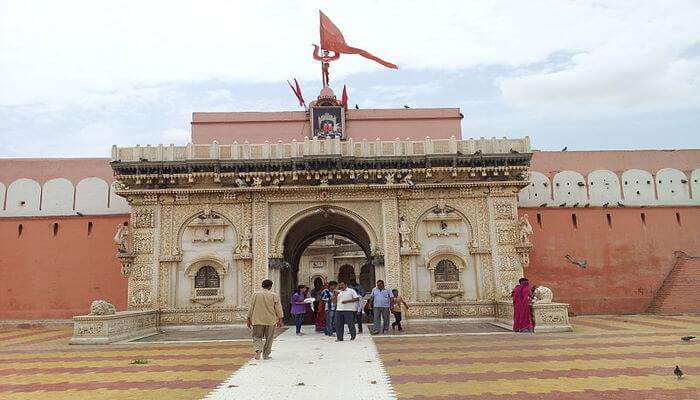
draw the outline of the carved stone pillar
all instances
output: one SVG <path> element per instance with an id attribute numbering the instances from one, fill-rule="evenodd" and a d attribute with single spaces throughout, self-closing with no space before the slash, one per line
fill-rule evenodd
<path id="1" fill-rule="evenodd" d="M 413 299 L 412 276 L 410 266 L 410 255 L 401 255 L 401 295 L 406 301 L 410 301 Z"/>
<path id="2" fill-rule="evenodd" d="M 386 285 L 389 288 L 401 288 L 401 275 L 400 242 L 398 228 L 398 203 L 396 198 L 391 198 L 381 200 L 382 209 L 384 246 L 384 254 Z"/>
<path id="3" fill-rule="evenodd" d="M 263 198 L 256 196 L 253 201 L 252 210 L 252 223 L 253 243 L 252 247 L 253 259 L 252 283 L 253 287 L 257 287 L 263 280 L 268 278 L 268 240 L 268 213 L 269 205 L 267 201 Z"/>
<path id="4" fill-rule="evenodd" d="M 166 309 L 174 306 L 173 299 L 174 292 L 173 283 L 171 278 L 175 273 L 178 264 L 181 260 L 181 256 L 177 255 L 176 256 L 162 257 L 160 261 L 158 277 L 158 309 Z"/>

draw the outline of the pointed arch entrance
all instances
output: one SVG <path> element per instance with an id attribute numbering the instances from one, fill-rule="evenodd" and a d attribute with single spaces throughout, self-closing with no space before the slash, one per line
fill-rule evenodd
<path id="1" fill-rule="evenodd" d="M 372 249 L 376 244 L 376 236 L 367 223 L 348 210 L 332 207 L 320 207 L 290 219 L 290 225 L 280 233 L 284 235 L 282 239 L 284 264 L 289 266 L 280 271 L 280 293 L 286 316 L 289 311 L 289 302 L 291 294 L 298 284 L 306 284 L 306 277 L 299 277 L 300 261 L 306 249 L 319 239 L 336 236 L 348 239 L 359 247 L 364 258 L 361 263 L 364 272 L 373 276 L 374 272 Z M 330 281 L 339 278 L 329 273 L 325 275 Z M 353 277 L 359 278 L 355 273 L 360 272 L 352 269 Z M 344 273 L 348 274 L 347 267 Z"/>

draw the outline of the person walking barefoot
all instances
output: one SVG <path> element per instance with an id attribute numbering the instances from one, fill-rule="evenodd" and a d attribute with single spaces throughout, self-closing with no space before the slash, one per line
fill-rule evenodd
<path id="1" fill-rule="evenodd" d="M 405 302 L 402 297 L 400 297 L 397 288 L 392 290 L 393 297 L 391 300 L 391 311 L 394 316 L 395 320 L 392 324 L 392 330 L 398 327 L 398 330 L 401 331 L 403 330 L 401 323 L 402 319 L 402 305 L 408 309 L 409 307 Z"/>
<path id="2" fill-rule="evenodd" d="M 261 356 L 266 360 L 271 358 L 270 355 L 274 338 L 275 328 L 282 327 L 283 311 L 278 295 L 271 291 L 274 282 L 267 279 L 262 282 L 262 290 L 253 294 L 247 316 L 246 323 L 251 332 L 255 354 L 255 359 L 259 360 Z"/>

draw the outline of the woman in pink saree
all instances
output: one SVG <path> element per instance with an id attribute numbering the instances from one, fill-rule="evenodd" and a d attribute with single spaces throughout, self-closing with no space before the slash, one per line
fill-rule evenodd
<path id="1" fill-rule="evenodd" d="M 513 331 L 522 333 L 529 332 L 534 332 L 534 325 L 531 310 L 531 287 L 528 280 L 525 278 L 521 278 L 518 285 L 512 290 L 513 306 Z"/>

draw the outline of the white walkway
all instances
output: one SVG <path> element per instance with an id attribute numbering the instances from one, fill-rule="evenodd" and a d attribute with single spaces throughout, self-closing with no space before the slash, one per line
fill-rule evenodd
<path id="1" fill-rule="evenodd" d="M 358 334 L 356 341 L 350 341 L 347 332 L 344 342 L 335 342 L 335 336 L 329 337 L 313 332 L 313 327 L 305 326 L 304 330 L 311 332 L 304 336 L 296 336 L 293 326 L 275 340 L 270 360 L 252 360 L 237 371 L 225 382 L 206 397 L 205 400 L 240 399 L 262 399 L 327 400 L 331 398 L 374 400 L 396 399 L 379 358 L 377 350 L 366 329 L 364 334 Z"/>

